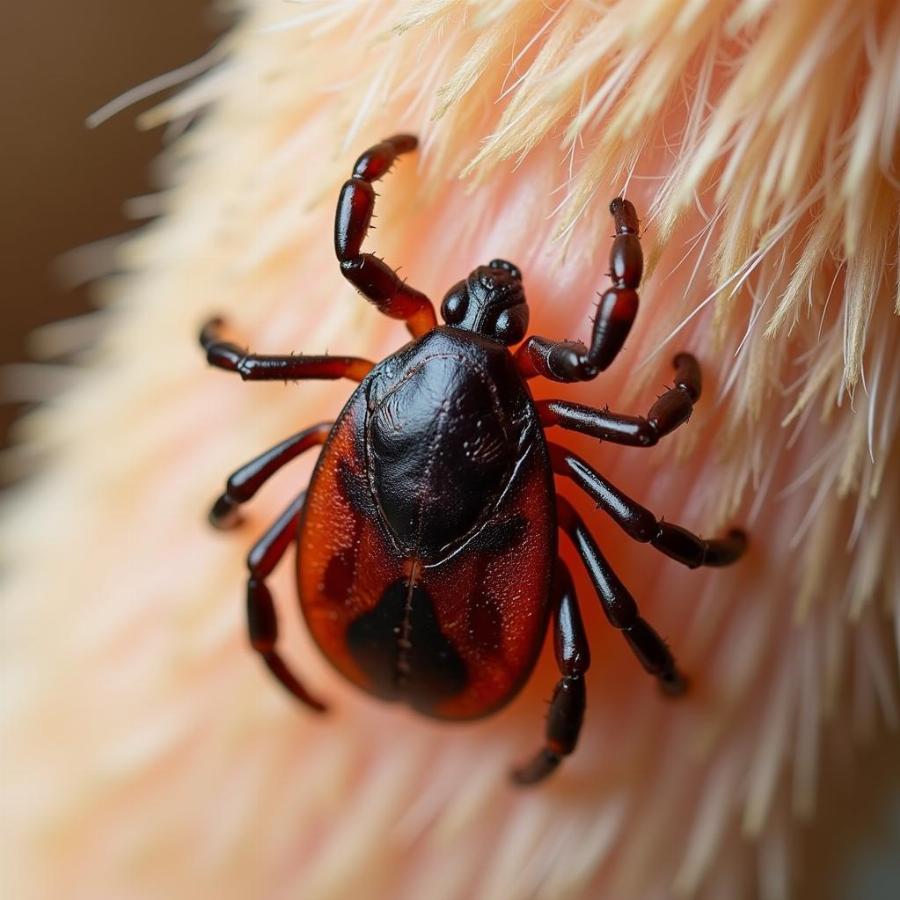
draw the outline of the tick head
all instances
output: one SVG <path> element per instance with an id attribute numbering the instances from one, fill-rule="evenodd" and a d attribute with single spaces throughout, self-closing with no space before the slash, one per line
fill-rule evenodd
<path id="1" fill-rule="evenodd" d="M 480 334 L 506 345 L 512 345 L 522 340 L 527 329 L 529 312 L 522 284 L 522 276 L 518 268 L 505 260 L 495 259 L 485 266 L 479 266 L 467 278 L 452 287 L 442 302 L 441 312 L 445 322 L 450 326 Z"/>

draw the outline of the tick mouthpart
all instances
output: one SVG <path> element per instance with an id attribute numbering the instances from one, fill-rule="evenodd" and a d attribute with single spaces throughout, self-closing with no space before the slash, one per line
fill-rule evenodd
<path id="1" fill-rule="evenodd" d="M 510 262 L 499 258 L 490 261 L 487 268 L 494 269 L 499 269 L 505 271 L 517 280 L 522 280 L 522 275 L 520 269 Z"/>

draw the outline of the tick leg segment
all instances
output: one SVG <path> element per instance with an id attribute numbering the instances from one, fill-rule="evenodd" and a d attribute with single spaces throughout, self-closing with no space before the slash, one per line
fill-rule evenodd
<path id="1" fill-rule="evenodd" d="M 290 461 L 312 448 L 324 444 L 330 434 L 333 423 L 322 423 L 291 436 L 237 469 L 227 480 L 226 489 L 213 504 L 209 514 L 210 524 L 223 530 L 240 524 L 239 506 L 252 498 L 265 482 Z"/>
<path id="2" fill-rule="evenodd" d="M 251 646 L 262 658 L 268 668 L 288 692 L 300 701 L 318 712 L 323 712 L 326 708 L 324 704 L 311 695 L 291 671 L 276 649 L 278 634 L 277 615 L 272 596 L 265 582 L 295 537 L 298 522 L 305 500 L 305 491 L 295 499 L 252 549 L 248 556 L 247 563 L 250 573 L 247 589 L 247 608 L 248 630 Z"/>
<path id="3" fill-rule="evenodd" d="M 737 529 L 732 530 L 723 539 L 705 540 L 680 526 L 659 520 L 648 510 L 619 490 L 582 459 L 562 446 L 548 443 L 553 472 L 570 478 L 596 502 L 599 508 L 609 515 L 628 535 L 637 541 L 649 543 L 666 555 L 690 568 L 702 566 L 726 566 L 736 561 L 746 549 L 747 539 L 745 533 Z"/>
<path id="4" fill-rule="evenodd" d="M 665 642 L 640 615 L 636 602 L 615 574 L 600 551 L 580 516 L 566 499 L 557 497 L 558 524 L 570 537 L 586 567 L 608 620 L 613 627 L 622 632 L 636 657 L 647 672 L 656 677 L 665 693 L 675 696 L 684 692 L 686 683 L 676 666 L 674 659 Z"/>
<path id="5" fill-rule="evenodd" d="M 537 336 L 529 338 L 518 350 L 515 357 L 520 373 L 527 378 L 542 376 L 558 382 L 573 382 L 590 380 L 609 367 L 621 349 L 637 314 L 639 302 L 637 290 L 642 277 L 643 259 L 638 232 L 639 223 L 635 207 L 627 200 L 616 198 L 609 207 L 615 222 L 616 233 L 610 253 L 610 273 L 614 284 L 600 296 L 595 316 L 590 348 L 578 341 L 553 341 Z"/>
<path id="6" fill-rule="evenodd" d="M 418 140 L 412 135 L 396 135 L 373 146 L 361 155 L 354 166 L 352 177 L 344 183 L 338 199 L 335 222 L 334 243 L 342 274 L 352 284 L 383 313 L 392 318 L 404 320 L 413 337 L 419 337 L 434 328 L 436 324 L 434 309 L 427 296 L 403 282 L 392 268 L 375 256 L 360 251 L 372 218 L 376 194 L 372 184 L 388 172 L 398 155 L 415 150 Z"/>
<path id="7" fill-rule="evenodd" d="M 360 383 L 374 366 L 373 362 L 361 358 L 340 356 L 270 355 L 252 354 L 234 343 L 221 339 L 220 334 L 224 324 L 222 319 L 214 318 L 203 327 L 200 334 L 200 344 L 207 354 L 207 360 L 210 365 L 224 370 L 237 372 L 243 380 L 258 381 L 282 380 L 287 381 L 321 379 L 331 380 L 347 378 Z"/>
<path id="8" fill-rule="evenodd" d="M 540 400 L 536 405 L 542 425 L 546 427 L 556 426 L 622 445 L 646 447 L 653 446 L 663 437 L 688 421 L 701 392 L 701 377 L 699 363 L 690 353 L 679 353 L 673 360 L 675 371 L 675 386 L 665 391 L 651 407 L 646 417 L 627 416 L 561 400 Z"/>
<path id="9" fill-rule="evenodd" d="M 557 683 L 547 714 L 545 746 L 527 764 L 513 771 L 513 780 L 519 785 L 529 785 L 543 780 L 557 768 L 563 757 L 574 752 L 582 725 L 586 702 L 584 675 L 590 665 L 590 651 L 570 573 L 562 560 L 558 560 L 554 580 L 554 651 L 561 677 Z"/>

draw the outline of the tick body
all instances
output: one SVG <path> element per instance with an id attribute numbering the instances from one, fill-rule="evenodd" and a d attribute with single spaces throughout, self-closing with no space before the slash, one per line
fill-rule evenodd
<path id="1" fill-rule="evenodd" d="M 520 784 L 541 781 L 575 748 L 586 705 L 584 678 L 591 658 L 570 574 L 558 555 L 557 535 L 567 535 L 583 560 L 607 619 L 623 635 L 640 663 L 670 695 L 683 692 L 685 683 L 665 643 L 643 618 L 574 508 L 556 492 L 554 476 L 569 478 L 626 532 L 687 566 L 730 564 L 742 554 L 747 540 L 740 530 L 710 541 L 656 518 L 565 447 L 546 440 L 545 428 L 557 426 L 634 447 L 650 446 L 687 420 L 701 390 L 699 365 L 689 353 L 675 356 L 675 383 L 642 418 L 556 400 L 534 402 L 527 381 L 538 376 L 565 383 L 593 379 L 613 362 L 636 316 L 642 260 L 635 207 L 620 198 L 610 205 L 616 229 L 609 262 L 614 284 L 600 298 L 590 344 L 525 336 L 529 317 L 520 271 L 505 260 L 492 260 L 449 289 L 441 305 L 442 326 L 428 297 L 401 281 L 383 261 L 361 251 L 374 206 L 373 182 L 385 174 L 399 154 L 415 149 L 415 137 L 399 134 L 361 155 L 339 196 L 335 226 L 335 250 L 343 275 L 385 314 L 405 321 L 414 340 L 377 365 L 355 357 L 259 356 L 221 338 L 219 320 L 208 323 L 200 337 L 210 363 L 254 381 L 346 377 L 360 382 L 337 419 L 295 434 L 233 473 L 209 517 L 220 528 L 237 523 L 238 509 L 282 466 L 311 448 L 322 446 L 308 489 L 294 499 L 249 554 L 247 604 L 250 642 L 282 685 L 308 707 L 324 709 L 279 655 L 277 619 L 266 579 L 292 542 L 297 544 L 297 582 L 304 619 L 321 651 L 344 676 L 376 697 L 408 704 L 425 715 L 445 719 L 471 719 L 489 714 L 511 701 L 531 674 L 549 626 L 560 675 L 548 711 L 543 748 L 513 775 Z"/>
<path id="2" fill-rule="evenodd" d="M 496 342 L 440 326 L 376 366 L 354 394 L 335 425 L 312 478 L 300 522 L 298 568 L 301 603 L 309 628 L 324 653 L 352 682 L 385 699 L 405 701 L 423 713 L 443 718 L 469 718 L 490 713 L 513 696 L 531 671 L 546 632 L 552 571 L 556 556 L 555 510 L 548 454 L 536 410 L 508 352 Z"/>

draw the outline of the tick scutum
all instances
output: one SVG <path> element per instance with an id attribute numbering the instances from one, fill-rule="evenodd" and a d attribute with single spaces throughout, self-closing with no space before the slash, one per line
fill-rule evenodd
<path id="1" fill-rule="evenodd" d="M 522 419 L 525 413 L 521 385 L 510 370 L 508 353 L 496 343 L 447 329 L 436 329 L 425 338 L 395 355 L 386 365 L 377 366 L 369 381 L 366 433 L 367 461 L 372 494 L 401 555 L 434 565 L 487 522 L 499 497 L 509 484 L 517 458 L 521 455 Z M 521 403 L 504 404 L 503 398 L 510 395 Z"/>

